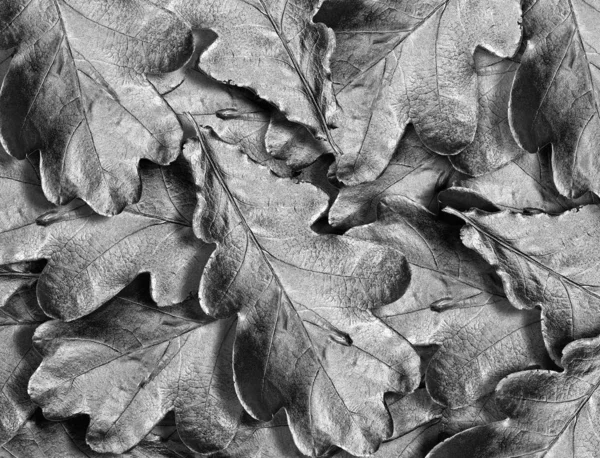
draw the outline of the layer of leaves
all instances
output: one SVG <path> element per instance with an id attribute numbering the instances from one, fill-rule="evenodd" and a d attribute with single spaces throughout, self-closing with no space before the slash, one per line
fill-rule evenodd
<path id="1" fill-rule="evenodd" d="M 380 206 L 378 220 L 372 224 L 350 230 L 348 235 L 369 240 L 376 239 L 400 249 L 405 255 L 411 268 L 412 281 L 406 293 L 394 303 L 379 308 L 375 313 L 412 343 L 423 348 L 434 346 L 435 352 L 425 362 L 425 382 L 428 392 L 440 406 L 440 420 L 426 427 L 429 417 L 423 417 L 422 431 L 424 435 L 455 433 L 475 424 L 482 424 L 495 414 L 495 408 L 489 399 L 498 381 L 511 373 L 531 367 L 546 367 L 548 362 L 540 327 L 540 313 L 536 310 L 519 311 L 510 305 L 504 296 L 498 280 L 482 258 L 462 245 L 459 238 L 460 226 L 439 219 L 425 208 L 405 198 L 387 198 Z M 390 443 L 388 449 L 396 451 L 404 445 Z"/>
<path id="2" fill-rule="evenodd" d="M 373 316 L 370 310 L 395 300 L 406 288 L 408 272 L 402 253 L 378 244 L 335 235 L 317 235 L 309 227 L 327 207 L 327 197 L 315 187 L 305 183 L 293 184 L 274 177 L 266 170 L 248 160 L 238 148 L 220 141 L 212 132 L 201 130 L 199 140 L 187 144 L 185 154 L 192 164 L 198 187 L 199 206 L 195 216 L 195 231 L 204 241 L 217 243 L 217 249 L 207 264 L 199 287 L 202 307 L 212 316 L 223 317 L 238 313 L 239 320 L 234 348 L 234 374 L 237 392 L 245 409 L 257 419 L 268 420 L 282 407 L 286 410 L 293 436 L 300 450 L 307 454 L 323 454 L 335 445 L 359 455 L 372 453 L 391 432 L 392 423 L 383 401 L 385 392 L 407 393 L 417 387 L 418 357 L 408 342 Z"/>
<path id="3" fill-rule="evenodd" d="M 41 359 L 39 355 L 33 348 L 32 337 L 35 329 L 47 319 L 37 304 L 35 292 L 35 275 L 5 270 L 0 272 L 0 292 L 7 293 L 5 298 L 0 298 L 0 339 L 2 343 L 0 351 L 0 444 L 4 443 L 13 437 L 34 411 L 36 407 L 31 401 L 27 392 L 27 382 L 37 367 Z"/>
<path id="4" fill-rule="evenodd" d="M 565 349 L 562 360 L 564 372 L 544 371 L 526 371 L 509 376 L 500 383 L 497 389 L 497 401 L 509 419 L 468 430 L 437 446 L 428 458 L 452 458 L 459 456 L 478 458 L 483 456 L 491 458 L 512 456 L 527 457 L 543 457 L 558 456 L 568 458 L 592 458 L 597 456 L 600 441 L 597 434 L 597 421 L 598 387 L 600 383 L 600 338 L 593 338 L 570 343 Z"/>
<path id="5" fill-rule="evenodd" d="M 194 237 L 192 229 L 192 214 L 196 202 L 190 174 L 186 164 L 180 161 L 165 169 L 148 163 L 142 170 L 144 193 L 139 203 L 126 208 L 122 214 L 112 218 L 98 216 L 79 200 L 62 207 L 55 207 L 44 198 L 35 163 L 30 158 L 20 162 L 9 158 L 0 153 L 0 186 L 3 196 L 0 206 L 0 264 L 47 259 L 48 263 L 40 275 L 37 290 L 41 307 L 48 315 L 68 320 L 80 317 L 94 310 L 114 296 L 142 272 L 150 272 L 153 298 L 162 306 L 180 302 L 197 290 L 201 271 L 212 249 Z"/>
<path id="6" fill-rule="evenodd" d="M 0 93 L 0 140 L 9 153 L 21 159 L 34 150 L 42 150 L 41 173 L 44 192 L 51 202 L 61 205 L 79 196 L 100 214 L 110 215 L 120 212 L 125 206 L 139 200 L 141 189 L 137 168 L 140 159 L 147 159 L 165 165 L 173 161 L 179 154 L 182 132 L 176 117 L 145 77 L 146 73 L 159 73 L 172 71 L 184 64 L 192 52 L 192 33 L 179 18 L 148 0 L 105 2 L 98 0 L 6 0 L 0 12 L 0 49 L 18 47 Z"/>
<path id="7" fill-rule="evenodd" d="M 461 236 L 465 245 L 477 251 L 495 268 L 502 279 L 507 296 L 515 307 L 522 309 L 542 307 L 543 329 L 547 347 L 555 361 L 559 362 L 562 349 L 569 342 L 586 337 L 593 337 L 600 332 L 597 261 L 594 250 L 590 250 L 598 236 L 598 222 L 600 218 L 600 206 L 588 206 L 577 210 L 572 210 L 557 216 L 544 214 L 526 215 L 507 211 L 491 214 L 477 210 L 466 213 L 452 212 L 469 223 Z"/>
<path id="8" fill-rule="evenodd" d="M 329 212 L 329 220 L 332 226 L 345 229 L 372 222 L 376 219 L 377 207 L 382 200 L 389 196 L 402 196 L 422 205 L 436 213 L 438 209 L 436 195 L 437 191 L 446 187 L 456 174 L 447 158 L 435 154 L 425 148 L 414 131 L 410 128 L 403 138 L 385 171 L 374 181 L 351 186 L 343 187 Z"/>
<path id="9" fill-rule="evenodd" d="M 91 417 L 85 441 L 97 452 L 121 453 L 138 444 L 169 411 L 174 410 L 178 429 L 182 440 L 192 449 L 203 452 L 212 452 L 226 447 L 235 435 L 242 409 L 234 391 L 231 361 L 235 320 L 221 320 L 213 322 L 202 313 L 197 301 L 191 300 L 175 306 L 159 308 L 142 296 L 130 293 L 120 295 L 103 308 L 85 318 L 68 323 L 52 321 L 38 328 L 34 337 L 35 345 L 45 359 L 31 379 L 28 390 L 34 401 L 42 408 L 47 419 L 66 419 L 78 414 L 86 414 Z"/>
<path id="10" fill-rule="evenodd" d="M 527 154 L 519 157 L 495 172 L 474 178 L 464 178 L 454 182 L 452 187 L 441 192 L 438 197 L 442 204 L 461 210 L 468 210 L 473 207 L 490 211 L 505 210 L 511 210 L 532 212 L 560 213 L 573 208 L 594 203 L 598 203 L 598 199 L 592 193 L 588 193 L 575 200 L 566 198 L 560 194 L 553 183 L 551 167 L 547 151 L 541 151 L 537 154 Z"/>
<path id="11" fill-rule="evenodd" d="M 510 111 L 510 120 L 517 139 L 524 148 L 533 153 L 551 142 L 553 150 L 552 169 L 556 186 L 561 193 L 574 199 L 589 190 L 600 193 L 599 169 L 597 147 L 600 137 L 600 58 L 598 52 L 600 45 L 600 32 L 597 26 L 600 16 L 600 10 L 596 1 L 576 0 L 526 0 L 523 5 L 523 19 L 524 33 L 527 43 L 520 67 L 516 74 L 511 96 Z"/>
<path id="12" fill-rule="evenodd" d="M 124 454 L 102 454 L 94 452 L 85 442 L 85 421 L 80 417 L 64 422 L 53 422 L 45 419 L 37 412 L 18 432 L 9 442 L 0 447 L 0 458 L 115 458 L 119 457 L 128 458 L 194 458 L 191 454 L 186 456 L 179 453 L 160 443 L 158 439 L 149 435 L 146 440 L 133 450 Z"/>
<path id="13" fill-rule="evenodd" d="M 329 62 L 335 42 L 332 31 L 322 24 L 312 21 L 323 0 L 246 0 L 193 2 L 186 0 L 163 0 L 162 3 L 188 21 L 193 28 L 212 30 L 219 36 L 211 47 L 200 56 L 199 68 L 217 80 L 255 91 L 260 97 L 276 106 L 289 120 L 306 126 L 316 137 L 334 143 L 329 130 L 336 108 L 330 75 Z"/>
<path id="14" fill-rule="evenodd" d="M 334 135 L 344 154 L 340 159 L 338 174 L 342 181 L 351 184 L 373 180 L 385 169 L 407 125 L 411 122 L 426 146 L 440 154 L 457 154 L 472 142 L 478 128 L 478 85 L 474 54 L 478 45 L 503 57 L 512 57 L 518 49 L 521 37 L 519 1 L 491 1 L 486 2 L 446 0 L 435 1 L 373 0 L 329 0 L 316 18 L 325 22 L 336 31 L 337 48 L 332 60 L 332 67 L 336 96 L 343 112 L 343 121 Z"/>

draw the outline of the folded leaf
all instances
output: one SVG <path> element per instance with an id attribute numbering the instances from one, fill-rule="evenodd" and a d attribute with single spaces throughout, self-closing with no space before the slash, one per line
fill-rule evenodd
<path id="1" fill-rule="evenodd" d="M 336 96 L 343 112 L 341 127 L 333 133 L 344 154 L 340 159 L 338 177 L 348 185 L 375 179 L 385 169 L 407 125 L 413 123 L 419 136 L 427 147 L 441 154 L 457 154 L 473 141 L 478 125 L 478 86 L 474 58 L 476 47 L 482 47 L 502 57 L 510 57 L 516 53 L 521 39 L 520 20 L 521 12 L 518 0 L 504 1 L 422 0 L 418 1 L 396 0 L 328 0 L 316 18 L 332 27 L 336 33 L 337 47 L 331 62 Z"/>
<path id="2" fill-rule="evenodd" d="M 158 308 L 142 296 L 121 295 L 90 316 L 68 323 L 52 321 L 39 328 L 34 337 L 35 345 L 45 359 L 30 381 L 29 392 L 36 403 L 41 406 L 47 419 L 65 419 L 81 413 L 91 416 L 86 441 L 97 452 L 122 453 L 141 441 L 169 411 L 174 410 L 178 429 L 185 444 L 199 452 L 211 452 L 226 447 L 234 437 L 242 410 L 234 391 L 231 360 L 235 323 L 232 319 L 213 322 L 202 313 L 197 302 L 192 300 L 167 308 Z"/>
<path id="3" fill-rule="evenodd" d="M 408 393 L 419 383 L 419 360 L 411 345 L 372 315 L 371 309 L 395 300 L 405 289 L 409 274 L 401 253 L 373 242 L 366 242 L 343 236 L 315 234 L 309 226 L 327 207 L 327 196 L 312 185 L 279 179 L 245 157 L 238 148 L 222 142 L 211 132 L 200 130 L 200 139 L 186 144 L 185 155 L 192 164 L 198 188 L 199 206 L 195 215 L 195 231 L 206 242 L 217 242 L 217 248 L 207 265 L 200 284 L 201 305 L 210 314 L 220 318 L 237 312 L 239 319 L 234 349 L 234 372 L 237 393 L 246 410 L 257 419 L 268 421 L 280 408 L 285 407 L 294 439 L 301 453 L 321 455 L 335 445 L 359 455 L 372 453 L 391 432 L 391 420 L 383 401 L 385 392 Z"/>
<path id="4" fill-rule="evenodd" d="M 437 202 L 436 195 L 438 190 L 446 186 L 454 176 L 454 171 L 447 158 L 436 155 L 423 146 L 415 132 L 409 128 L 399 145 L 397 150 L 386 169 L 377 179 L 371 182 L 343 187 L 329 212 L 329 220 L 332 226 L 345 229 L 375 221 L 376 217 L 378 204 L 388 196 L 401 196 L 412 200 L 428 208 L 432 211 L 437 212 Z"/>
<path id="5" fill-rule="evenodd" d="M 511 95 L 510 121 L 519 143 L 527 150 L 533 153 L 547 144 L 552 143 L 552 170 L 557 189 L 566 197 L 577 198 L 589 190 L 600 193 L 600 162 L 597 152 L 597 146 L 600 139 L 600 58 L 597 51 L 600 46 L 600 29 L 596 26 L 600 20 L 600 11 L 596 1 L 578 0 L 528 0 L 523 3 L 523 15 L 524 38 L 528 41 L 520 67 L 516 74 Z"/>
<path id="6" fill-rule="evenodd" d="M 554 184 L 548 156 L 543 152 L 536 154 L 526 154 L 514 160 L 495 172 L 474 178 L 465 178 L 454 183 L 452 187 L 442 191 L 439 195 L 439 199 L 442 204 L 461 210 L 468 210 L 473 207 L 491 211 L 503 209 L 510 210 L 522 210 L 533 212 L 561 213 L 572 208 L 599 202 L 590 192 L 575 200 L 566 198 L 559 193 Z"/>
<path id="7" fill-rule="evenodd" d="M 600 445 L 597 433 L 598 415 L 597 408 L 600 379 L 600 338 L 580 340 L 572 343 L 565 348 L 562 361 L 565 371 L 561 373 L 550 371 L 526 371 L 511 375 L 502 381 L 497 388 L 497 402 L 508 417 L 504 421 L 474 428 L 457 435 L 439 445 L 429 454 L 428 458 L 482 457 L 495 458 L 514 456 L 535 458 L 548 457 L 575 458 L 596 458 Z"/>
<path id="8" fill-rule="evenodd" d="M 589 206 L 554 216 L 545 214 L 525 215 L 506 211 L 494 214 L 478 211 L 460 213 L 451 209 L 446 210 L 460 217 L 469 225 L 463 229 L 462 237 L 464 244 L 480 253 L 497 271 L 502 279 L 507 296 L 514 306 L 523 309 L 542 307 L 542 327 L 547 348 L 555 361 L 559 363 L 562 349 L 567 343 L 581 338 L 594 336 L 600 333 L 600 304 L 598 271 L 596 267 L 598 260 L 593 247 L 600 236 L 598 225 L 600 218 L 600 206 Z"/>
<path id="9" fill-rule="evenodd" d="M 142 175 L 144 189 L 142 199 L 138 204 L 129 206 L 121 215 L 111 218 L 96 215 L 79 200 L 64 207 L 56 207 L 45 201 L 33 162 L 7 159 L 0 155 L 0 187 L 4 198 L 0 201 L 0 264 L 47 259 L 48 263 L 40 275 L 37 290 L 41 307 L 49 316 L 72 320 L 91 312 L 113 297 L 141 273 L 150 272 L 153 299 L 161 305 L 168 305 L 182 301 L 197 290 L 201 270 L 213 248 L 194 238 L 191 222 L 195 199 L 189 171 L 185 163 L 178 162 L 167 168 L 150 165 L 143 168 Z"/>
<path id="10" fill-rule="evenodd" d="M 17 52 L 12 61 L 0 94 L 0 140 L 9 153 L 21 159 L 36 149 L 42 150 L 41 173 L 44 192 L 50 201 L 57 204 L 65 203 L 78 196 L 99 213 L 107 215 L 118 213 L 127 205 L 139 200 L 141 189 L 137 168 L 140 159 L 149 159 L 165 166 L 178 156 L 182 132 L 176 117 L 147 80 L 144 74 L 169 72 L 184 64 L 192 52 L 192 35 L 186 25 L 173 14 L 157 6 L 150 0 L 121 0 L 109 3 L 99 0 L 5 0 L 0 15 L 0 48 L 17 47 Z"/>
<path id="11" fill-rule="evenodd" d="M 35 278 L 27 277 L 23 274 L 0 272 L 0 290 L 6 291 L 10 285 L 11 294 L 4 300 L 0 302 L 0 357 L 0 444 L 3 444 L 12 438 L 29 418 L 36 408 L 27 394 L 27 383 L 40 361 L 38 353 L 33 349 L 32 338 L 35 329 L 48 319 L 38 306 L 35 294 Z"/>

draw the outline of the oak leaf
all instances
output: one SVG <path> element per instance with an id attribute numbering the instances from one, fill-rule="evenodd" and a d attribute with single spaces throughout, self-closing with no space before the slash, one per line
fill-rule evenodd
<path id="1" fill-rule="evenodd" d="M 41 307 L 50 316 L 70 320 L 91 312 L 113 297 L 141 273 L 150 272 L 153 298 L 161 305 L 168 305 L 182 301 L 197 290 L 201 270 L 213 248 L 194 238 L 191 226 L 194 203 L 193 185 L 187 164 L 180 161 L 165 169 L 149 163 L 142 170 L 144 189 L 142 198 L 138 204 L 127 207 L 123 213 L 111 218 L 95 215 L 88 206 L 77 200 L 64 207 L 56 207 L 45 200 L 37 173 L 36 163 L 29 160 L 19 161 L 0 155 L 0 186 L 3 196 L 0 207 L 0 265 L 47 259 L 48 263 L 40 275 L 37 291 Z"/>
<path id="2" fill-rule="evenodd" d="M 600 138 L 600 59 L 598 52 L 600 45 L 600 33 L 597 25 L 600 18 L 600 8 L 597 1 L 575 0 L 528 0 L 523 3 L 523 16 L 524 38 L 527 42 L 520 67 L 516 74 L 511 94 L 510 111 L 511 125 L 518 141 L 529 152 L 534 153 L 547 144 L 552 144 L 552 171 L 555 184 L 560 193 L 570 198 L 577 198 L 589 190 L 600 193 L 600 165 L 596 148 Z"/>
<path id="3" fill-rule="evenodd" d="M 477 251 L 495 268 L 502 280 L 508 298 L 515 307 L 522 309 L 542 307 L 542 327 L 547 348 L 553 358 L 558 364 L 563 346 L 574 340 L 597 335 L 600 331 L 598 281 L 597 261 L 595 251 L 590 249 L 599 235 L 600 208 L 594 205 L 568 211 L 559 215 L 538 214 L 528 215 L 506 211 L 490 214 L 479 210 L 463 213 L 450 209 L 446 210 L 463 219 L 467 224 L 462 233 L 462 239 L 466 246 Z"/>
<path id="4" fill-rule="evenodd" d="M 562 358 L 563 372 L 537 370 L 520 372 L 509 376 L 499 384 L 496 393 L 497 401 L 508 418 L 503 421 L 471 429 L 457 435 L 439 445 L 429 454 L 427 458 L 453 458 L 457 456 L 496 458 L 511 456 L 538 458 L 556 456 L 567 458 L 596 458 L 600 443 L 597 433 L 597 420 L 598 386 L 600 382 L 600 338 L 576 340 L 566 347 Z"/>
<path id="5" fill-rule="evenodd" d="M 316 19 L 324 22 L 335 30 L 337 45 L 331 64 L 336 95 L 343 114 L 334 136 L 344 154 L 339 160 L 338 177 L 348 185 L 373 180 L 385 169 L 407 125 L 412 123 L 426 147 L 441 154 L 457 154 L 473 141 L 478 127 L 478 85 L 474 59 L 475 48 L 482 47 L 502 57 L 510 57 L 517 52 L 521 38 L 519 1 L 489 1 L 423 0 L 419 1 L 393 0 L 331 0 L 325 3 Z"/>
<path id="6" fill-rule="evenodd" d="M 33 342 L 45 359 L 30 380 L 29 391 L 34 401 L 41 406 L 46 418 L 60 420 L 79 414 L 86 414 L 91 417 L 85 441 L 97 452 L 121 453 L 138 444 L 169 411 L 174 410 L 179 433 L 185 444 L 196 451 L 208 453 L 226 447 L 235 435 L 242 411 L 234 390 L 231 360 L 235 323 L 234 319 L 212 321 L 202 312 L 196 300 L 191 300 L 174 306 L 158 308 L 142 295 L 130 292 L 118 296 L 103 308 L 88 316 L 72 322 L 51 321 L 37 329 Z"/>
<path id="7" fill-rule="evenodd" d="M 245 409 L 255 418 L 267 421 L 282 407 L 286 410 L 293 437 L 301 453 L 318 456 L 337 446 L 359 455 L 372 453 L 392 431 L 391 420 L 383 401 L 385 392 L 408 393 L 419 383 L 418 357 L 408 342 L 372 315 L 371 309 L 393 301 L 404 292 L 409 275 L 403 256 L 394 249 L 344 236 L 315 234 L 309 227 L 327 207 L 327 196 L 312 185 L 278 179 L 243 155 L 239 148 L 221 141 L 211 131 L 199 130 L 200 138 L 187 144 L 184 153 L 192 165 L 197 182 L 199 205 L 195 215 L 195 231 L 201 239 L 218 245 L 203 273 L 199 295 L 202 307 L 212 316 L 225 317 L 237 313 L 239 317 L 234 350 L 234 373 L 237 393 Z"/>
<path id="8" fill-rule="evenodd" d="M 35 291 L 35 283 L 36 279 L 34 274 L 5 269 L 0 269 L 0 291 L 4 294 L 0 299 L 0 340 L 2 344 L 0 351 L 0 444 L 4 444 L 15 436 L 34 411 L 36 407 L 30 399 L 27 390 L 27 382 L 37 367 L 41 359 L 37 352 L 33 348 L 32 337 L 35 330 L 38 326 L 48 319 L 38 306 Z"/>
<path id="9" fill-rule="evenodd" d="M 41 171 L 43 189 L 49 201 L 61 205 L 77 197 L 83 199 L 97 212 L 106 215 L 118 213 L 127 205 L 139 200 L 141 189 L 137 168 L 140 159 L 149 159 L 165 166 L 178 156 L 183 133 L 174 114 L 148 81 L 145 74 L 169 72 L 184 64 L 192 52 L 192 35 L 185 23 L 149 0 L 105 2 L 100 0 L 5 0 L 0 14 L 0 49 L 18 47 L 0 93 L 0 140 L 9 153 L 21 159 L 36 149 L 42 150 Z"/>

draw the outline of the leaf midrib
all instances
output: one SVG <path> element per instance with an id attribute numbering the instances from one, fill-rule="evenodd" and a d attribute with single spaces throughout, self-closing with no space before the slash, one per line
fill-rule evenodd
<path id="1" fill-rule="evenodd" d="M 236 200 L 224 180 L 221 174 L 222 172 L 214 160 L 211 155 L 211 150 L 205 137 L 200 131 L 199 136 L 202 149 L 220 185 L 226 194 L 230 202 L 240 221 L 245 228 L 247 233 L 257 248 L 264 262 L 267 266 L 278 285 L 282 295 L 284 295 L 292 311 L 299 321 L 304 336 L 312 351 L 313 359 L 319 364 L 319 368 L 316 372 L 315 380 L 321 370 L 325 373 L 338 397 L 344 407 L 347 411 L 352 422 L 358 426 L 359 430 L 361 430 L 354 417 L 355 413 L 347 405 L 332 380 L 318 355 L 318 353 L 306 328 L 303 321 L 295 307 L 293 302 L 287 293 L 280 278 L 269 261 L 261 246 L 237 204 Z"/>

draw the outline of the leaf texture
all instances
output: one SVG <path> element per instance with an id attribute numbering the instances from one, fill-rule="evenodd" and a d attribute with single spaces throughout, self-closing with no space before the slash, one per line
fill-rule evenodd
<path id="1" fill-rule="evenodd" d="M 182 455 L 174 453 L 162 444 L 148 440 L 135 449 L 124 454 L 102 454 L 94 452 L 85 442 L 84 436 L 85 430 L 82 426 L 81 417 L 64 422 L 53 422 L 45 419 L 37 413 L 24 426 L 12 440 L 0 448 L 0 458 L 115 458 L 119 457 L 128 458 L 182 458 Z M 184 458 L 194 458 L 190 455 Z"/>
<path id="2" fill-rule="evenodd" d="M 577 198 L 589 190 L 599 193 L 600 189 L 598 172 L 597 145 L 600 138 L 600 58 L 597 51 L 600 46 L 600 32 L 597 25 L 600 20 L 600 6 L 596 0 L 529 0 L 524 2 L 523 22 L 525 39 L 528 41 L 520 67 L 516 74 L 511 96 L 510 120 L 517 139 L 526 150 L 533 152 L 548 144 L 552 144 L 552 170 L 555 183 L 560 193 L 570 198 Z"/>
<path id="3" fill-rule="evenodd" d="M 174 410 L 178 429 L 183 442 L 196 451 L 212 452 L 226 447 L 235 435 L 242 408 L 235 394 L 231 364 L 235 319 L 212 322 L 202 313 L 197 302 L 192 300 L 175 306 L 158 308 L 147 299 L 130 293 L 119 296 L 90 316 L 68 323 L 52 321 L 39 328 L 34 336 L 34 343 L 45 359 L 31 379 L 28 391 L 49 419 L 65 419 L 78 414 L 86 414 L 91 417 L 85 441 L 97 452 L 122 453 L 139 443 L 169 411 Z"/>
<path id="4" fill-rule="evenodd" d="M 344 154 L 340 159 L 337 176 L 346 183 L 353 184 L 373 180 L 385 169 L 407 125 L 412 123 L 426 147 L 441 154 L 456 154 L 465 149 L 474 139 L 478 125 L 478 85 L 474 59 L 475 49 L 480 46 L 502 57 L 512 57 L 518 49 L 521 37 L 520 20 L 521 12 L 519 2 L 493 1 L 488 2 L 444 0 L 435 1 L 375 0 L 329 0 L 316 18 L 333 28 L 336 34 L 337 46 L 331 62 L 337 100 L 343 113 L 335 138 Z"/>
<path id="5" fill-rule="evenodd" d="M 140 159 L 148 159 L 165 166 L 178 156 L 182 133 L 177 119 L 146 78 L 145 74 L 171 71 L 184 64 L 192 52 L 192 33 L 180 19 L 148 0 L 105 2 L 98 0 L 6 0 L 0 13 L 0 49 L 17 47 L 17 52 L 11 63 L 0 94 L 0 140 L 9 153 L 21 159 L 34 150 L 42 150 L 41 173 L 44 192 L 51 202 L 61 205 L 79 196 L 100 214 L 110 215 L 120 212 L 127 205 L 139 200 L 141 189 L 137 166 Z"/>
<path id="6" fill-rule="evenodd" d="M 492 392 L 497 382 L 510 373 L 534 366 L 545 366 L 547 359 L 540 328 L 540 314 L 537 310 L 528 311 L 516 310 L 509 305 L 490 269 L 479 256 L 461 245 L 458 226 L 437 220 L 430 212 L 406 199 L 388 198 L 381 206 L 379 219 L 375 223 L 348 231 L 348 235 L 369 240 L 375 239 L 400 249 L 405 255 L 411 267 L 412 281 L 406 293 L 394 303 L 379 308 L 374 313 L 414 344 L 420 346 L 435 345 L 439 347 L 428 363 L 425 378 L 428 391 L 436 402 L 443 406 L 455 409 L 472 406 Z"/>
<path id="7" fill-rule="evenodd" d="M 389 196 L 402 196 L 426 207 L 436 213 L 438 209 L 436 196 L 439 189 L 445 188 L 455 176 L 453 169 L 447 158 L 434 154 L 423 146 L 415 132 L 409 128 L 386 169 L 377 179 L 371 182 L 343 187 L 329 212 L 329 220 L 332 226 L 345 229 L 375 221 L 378 205 L 381 201 Z"/>
<path id="8" fill-rule="evenodd" d="M 200 286 L 200 302 L 209 314 L 222 318 L 237 312 L 239 320 L 234 348 L 234 372 L 237 393 L 246 410 L 258 419 L 269 420 L 281 407 L 285 408 L 292 433 L 300 451 L 307 454 L 323 454 L 335 445 L 359 455 L 371 454 L 392 431 L 391 420 L 383 402 L 383 394 L 389 391 L 403 393 L 411 392 L 418 383 L 418 356 L 407 342 L 371 314 L 371 309 L 395 300 L 405 289 L 409 274 L 403 256 L 397 251 L 374 243 L 341 236 L 316 234 L 308 227 L 327 207 L 327 197 L 310 184 L 292 184 L 274 177 L 244 157 L 238 148 L 219 141 L 213 133 L 201 129 L 199 140 L 186 145 L 185 156 L 191 161 L 198 187 L 199 206 L 195 218 L 195 233 L 205 241 L 217 243 L 217 249 L 207 264 Z"/>
<path id="9" fill-rule="evenodd" d="M 36 408 L 31 401 L 27 392 L 27 381 L 37 367 L 41 359 L 37 352 L 33 349 L 32 338 L 35 329 L 48 319 L 39 308 L 35 294 L 35 280 L 25 274 L 0 272 L 0 290 L 6 291 L 10 285 L 11 294 L 0 303 L 0 340 L 3 344 L 0 348 L 0 444 L 4 444 L 12 438 L 29 418 Z"/>
<path id="10" fill-rule="evenodd" d="M 179 162 L 168 168 L 149 165 L 143 169 L 144 193 L 139 203 L 128 207 L 121 215 L 111 218 L 96 215 L 79 200 L 64 207 L 56 207 L 45 200 L 36 172 L 35 162 L 0 159 L 0 184 L 4 197 L 0 204 L 0 264 L 48 259 L 48 263 L 40 275 L 37 291 L 41 307 L 50 316 L 68 320 L 77 318 L 91 312 L 113 297 L 140 273 L 150 272 L 153 298 L 161 305 L 168 305 L 182 301 L 197 290 L 201 270 L 213 248 L 194 238 L 191 225 L 194 205 L 193 183 L 186 164 Z"/>
<path id="11" fill-rule="evenodd" d="M 164 0 L 168 7 L 187 20 L 193 28 L 212 30 L 219 36 L 213 45 L 199 57 L 199 68 L 217 80 L 238 86 L 252 89 L 258 96 L 274 105 L 291 121 L 304 125 L 318 138 L 333 142 L 328 126 L 333 123 L 336 106 L 330 75 L 329 62 L 335 42 L 334 34 L 325 25 L 313 22 L 313 17 L 323 0 L 248 0 L 193 2 L 186 0 Z"/>
<path id="12" fill-rule="evenodd" d="M 596 258 L 590 247 L 598 234 L 599 206 L 588 206 L 581 209 L 569 211 L 557 216 L 544 214 L 526 215 L 506 211 L 494 214 L 478 211 L 464 213 L 448 210 L 467 221 L 468 225 L 461 236 L 465 245 L 477 251 L 495 268 L 502 279 L 507 296 L 513 305 L 521 309 L 529 309 L 537 306 L 542 308 L 543 332 L 548 350 L 555 361 L 559 362 L 562 349 L 570 341 L 597 335 L 600 328 L 597 311 L 600 304 L 598 296 Z"/>
<path id="13" fill-rule="evenodd" d="M 565 349 L 562 360 L 565 371 L 561 373 L 550 371 L 526 371 L 511 375 L 502 381 L 497 388 L 498 403 L 509 418 L 504 421 L 468 430 L 437 446 L 428 458 L 478 457 L 484 456 L 490 458 L 514 456 L 537 458 L 547 457 L 582 458 L 596 458 L 600 441 L 597 435 L 597 393 L 600 377 L 598 366 L 600 359 L 600 342 L 598 338 L 579 340 L 568 345 Z"/>
<path id="14" fill-rule="evenodd" d="M 592 193 L 588 193 L 575 200 L 566 198 L 559 193 L 553 182 L 551 167 L 547 151 L 541 151 L 537 154 L 527 154 L 515 159 L 500 169 L 492 173 L 473 178 L 465 177 L 453 183 L 453 186 L 440 192 L 439 199 L 444 206 L 448 206 L 461 210 L 468 210 L 473 207 L 491 211 L 504 210 L 535 212 L 560 213 L 573 208 L 599 202 Z"/>

